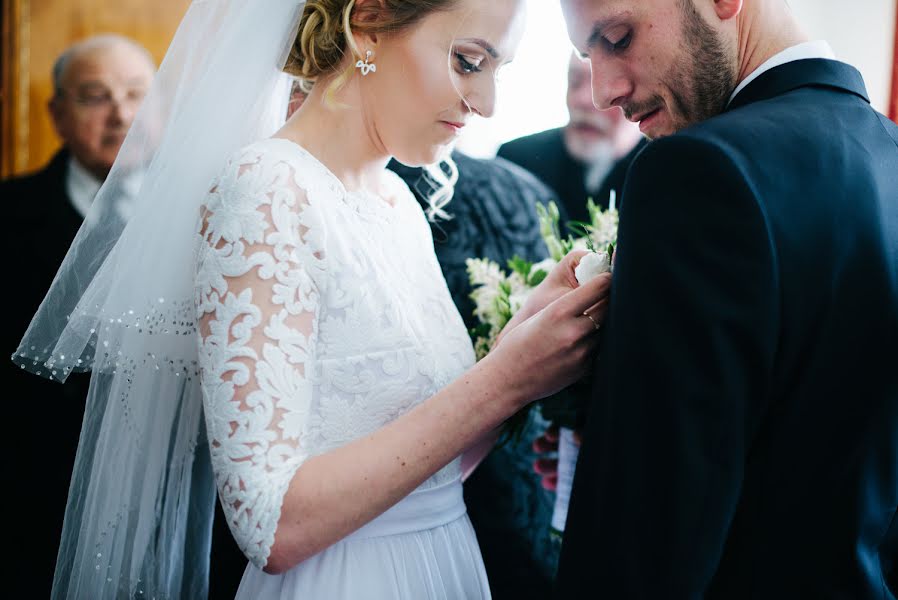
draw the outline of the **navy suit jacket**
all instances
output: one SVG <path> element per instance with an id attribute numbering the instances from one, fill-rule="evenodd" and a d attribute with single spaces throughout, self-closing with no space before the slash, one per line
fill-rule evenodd
<path id="1" fill-rule="evenodd" d="M 870 107 L 860 74 L 848 64 L 813 58 L 789 63 L 767 71 L 741 91 L 723 114 L 650 144 L 633 163 L 625 188 L 611 306 L 604 330 L 596 387 L 577 470 L 556 590 L 560 598 L 893 599 L 898 537 L 898 127 Z"/>

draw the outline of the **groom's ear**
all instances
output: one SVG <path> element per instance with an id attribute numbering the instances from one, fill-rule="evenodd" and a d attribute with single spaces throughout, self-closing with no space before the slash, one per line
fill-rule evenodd
<path id="1" fill-rule="evenodd" d="M 735 18 L 742 10 L 743 4 L 743 0 L 714 0 L 714 6 L 716 14 L 721 21 L 726 21 Z"/>

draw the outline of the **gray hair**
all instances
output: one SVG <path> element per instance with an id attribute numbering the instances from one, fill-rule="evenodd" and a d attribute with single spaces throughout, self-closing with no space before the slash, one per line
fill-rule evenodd
<path id="1" fill-rule="evenodd" d="M 94 49 L 124 44 L 133 48 L 145 57 L 149 65 L 155 70 L 156 66 L 155 61 L 149 51 L 131 38 L 118 34 L 100 34 L 85 39 L 70 46 L 58 56 L 52 67 L 53 94 L 55 98 L 62 95 L 62 79 L 72 60 L 82 53 Z"/>

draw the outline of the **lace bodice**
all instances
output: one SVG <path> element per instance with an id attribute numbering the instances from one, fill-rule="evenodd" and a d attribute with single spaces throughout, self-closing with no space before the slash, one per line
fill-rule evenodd
<path id="1" fill-rule="evenodd" d="M 310 154 L 289 140 L 271 139 L 250 145 L 233 158 L 212 186 L 198 233 L 196 302 L 200 331 L 200 362 L 206 423 L 220 499 L 234 536 L 247 557 L 258 567 L 266 565 L 287 487 L 302 462 L 371 433 L 435 393 L 473 363 L 474 356 L 465 327 L 452 302 L 433 251 L 430 230 L 421 209 L 402 180 L 387 171 L 387 198 L 347 191 L 338 179 Z M 421 485 L 431 487 L 459 477 L 458 459 Z"/>

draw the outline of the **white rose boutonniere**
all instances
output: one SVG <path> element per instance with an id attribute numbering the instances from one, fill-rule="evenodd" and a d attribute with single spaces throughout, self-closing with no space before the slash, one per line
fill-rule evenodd
<path id="1" fill-rule="evenodd" d="M 583 285 L 600 274 L 611 271 L 611 263 L 609 254 L 605 252 L 590 252 L 581 259 L 575 270 L 575 275 L 579 284 Z"/>

